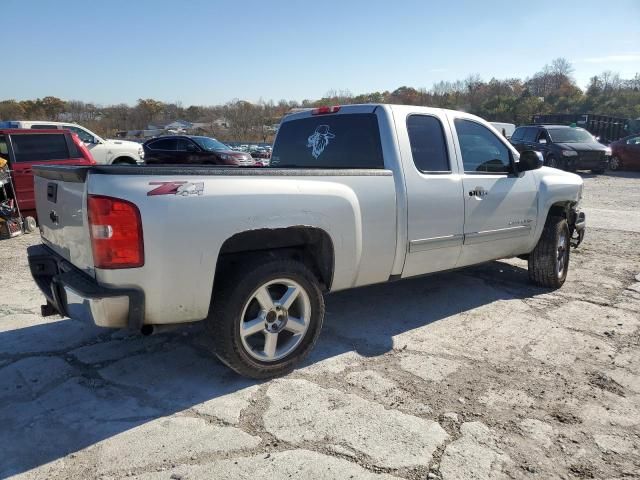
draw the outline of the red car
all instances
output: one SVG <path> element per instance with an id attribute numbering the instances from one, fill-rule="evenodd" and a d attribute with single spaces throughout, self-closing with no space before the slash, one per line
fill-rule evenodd
<path id="1" fill-rule="evenodd" d="M 623 169 L 634 170 L 640 170 L 640 133 L 636 133 L 636 134 L 622 138 L 610 144 L 612 152 L 609 168 L 612 170 L 619 170 Z"/>
<path id="2" fill-rule="evenodd" d="M 90 152 L 76 134 L 66 130 L 4 129 L 0 129 L 0 156 L 8 161 L 9 168 L 15 190 L 14 195 L 23 216 L 35 216 L 35 207 L 34 184 L 32 167 L 36 165 L 93 165 L 95 162 Z"/>

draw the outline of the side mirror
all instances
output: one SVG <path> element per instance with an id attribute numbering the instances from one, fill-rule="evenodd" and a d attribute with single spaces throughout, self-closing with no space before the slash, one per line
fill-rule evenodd
<path id="1" fill-rule="evenodd" d="M 540 169 L 543 165 L 543 158 L 541 153 L 531 150 L 526 150 L 520 153 L 519 161 L 515 163 L 515 168 L 518 173 L 533 170 Z"/>
<path id="2" fill-rule="evenodd" d="M 539 139 L 538 143 L 541 144 L 547 144 L 547 140 L 544 138 L 540 138 L 542 139 Z"/>

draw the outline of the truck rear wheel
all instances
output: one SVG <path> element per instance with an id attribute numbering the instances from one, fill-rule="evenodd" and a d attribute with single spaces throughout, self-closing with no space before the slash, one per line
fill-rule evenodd
<path id="1" fill-rule="evenodd" d="M 528 260 L 528 267 L 529 277 L 531 281 L 541 286 L 551 288 L 560 288 L 565 282 L 569 267 L 570 247 L 570 235 L 568 225 L 565 218 L 556 216 L 550 216 L 547 220 L 541 237 L 538 242 L 535 248 L 530 254 Z"/>
<path id="2" fill-rule="evenodd" d="M 282 375 L 289 372 L 309 354 L 319 336 L 324 316 L 324 301 L 317 278 L 302 262 L 285 259 L 272 259 L 259 264 L 236 269 L 235 274 L 225 276 L 225 285 L 215 291 L 212 312 L 206 323 L 213 340 L 215 352 L 221 361 L 241 375 L 259 379 Z"/>

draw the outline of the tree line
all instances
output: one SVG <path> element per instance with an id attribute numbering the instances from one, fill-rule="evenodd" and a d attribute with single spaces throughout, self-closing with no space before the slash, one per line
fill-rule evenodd
<path id="1" fill-rule="evenodd" d="M 354 95 L 347 90 L 331 90 L 321 99 L 298 102 L 285 100 L 249 102 L 235 99 L 223 105 L 206 106 L 192 105 L 185 108 L 181 103 L 167 103 L 152 99 L 139 99 L 136 105 L 121 104 L 104 106 L 75 100 L 66 101 L 52 96 L 34 100 L 17 101 L 9 99 L 0 101 L 0 119 L 51 120 L 74 121 L 104 135 L 112 136 L 117 131 L 144 130 L 150 124 L 174 121 L 179 119 L 206 124 L 205 130 L 223 140 L 270 141 L 273 133 L 269 127 L 278 124 L 281 118 L 291 109 L 335 104 L 374 103 L 410 104 L 463 110 L 489 120 L 519 124 L 530 122 L 533 114 L 562 113 L 590 113 L 636 119 L 640 117 L 640 73 L 629 79 L 622 79 L 616 72 L 606 71 L 591 78 L 586 91 L 580 88 L 573 77 L 574 68 L 565 58 L 557 58 L 527 79 L 513 78 L 484 80 L 478 75 L 471 75 L 462 80 L 437 82 L 430 89 L 402 86 L 395 90 Z"/>

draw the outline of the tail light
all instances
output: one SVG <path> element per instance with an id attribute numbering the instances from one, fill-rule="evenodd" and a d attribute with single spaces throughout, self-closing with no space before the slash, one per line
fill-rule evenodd
<path id="1" fill-rule="evenodd" d="M 318 115 L 336 113 L 340 110 L 340 106 L 321 106 L 323 107 L 316 108 L 311 111 L 312 115 Z"/>
<path id="2" fill-rule="evenodd" d="M 104 196 L 88 195 L 88 215 L 94 262 L 95 268 L 108 269 L 134 268 L 144 266 L 144 249 L 141 220 L 138 208 L 132 203 L 121 199 Z"/>

